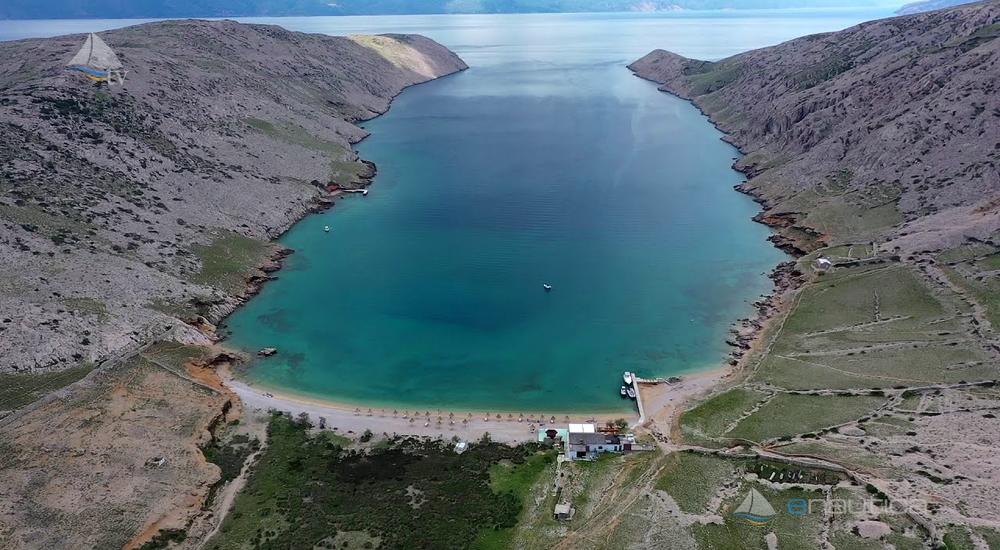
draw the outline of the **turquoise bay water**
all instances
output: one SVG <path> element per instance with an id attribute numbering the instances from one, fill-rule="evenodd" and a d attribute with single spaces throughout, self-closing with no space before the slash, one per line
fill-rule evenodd
<path id="1" fill-rule="evenodd" d="M 645 376 L 677 374 L 718 365 L 727 351 L 724 341 L 729 324 L 750 312 L 749 302 L 772 287 L 765 274 L 784 256 L 767 243 L 768 230 L 750 220 L 757 209 L 753 201 L 731 189 L 743 178 L 728 167 L 737 154 L 694 107 L 631 75 L 624 65 L 659 46 L 698 58 L 713 59 L 809 33 L 836 29 L 883 14 L 870 12 L 804 11 L 666 15 L 633 14 L 289 18 L 266 20 L 296 30 L 327 33 L 416 32 L 431 36 L 459 53 L 472 68 L 466 72 L 406 90 L 386 115 L 365 124 L 373 135 L 358 147 L 362 156 L 377 163 L 380 171 L 368 197 L 341 200 L 331 212 L 305 218 L 281 239 L 296 251 L 276 280 L 228 320 L 232 344 L 251 351 L 267 346 L 278 347 L 278 356 L 256 362 L 244 376 L 260 384 L 309 395 L 359 403 L 517 411 L 624 410 L 631 406 L 617 396 L 623 369 Z"/>

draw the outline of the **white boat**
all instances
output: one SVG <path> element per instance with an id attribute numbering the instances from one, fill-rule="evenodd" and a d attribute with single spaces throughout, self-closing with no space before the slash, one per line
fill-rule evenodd
<path id="1" fill-rule="evenodd" d="M 620 393 L 621 397 L 626 397 L 627 395 L 627 387 L 624 385 L 622 385 L 620 389 Z"/>
<path id="2" fill-rule="evenodd" d="M 326 225 L 328 226 L 324 226 L 324 232 L 329 232 L 330 230 L 330 226 Z"/>
<path id="3" fill-rule="evenodd" d="M 626 391 L 627 395 L 630 399 L 634 399 L 636 398 L 636 394 L 635 390 L 631 387 L 628 387 Z"/>
<path id="4" fill-rule="evenodd" d="M 543 284 L 543 289 L 547 292 L 551 291 L 553 287 L 551 285 L 547 284 Z"/>
<path id="5" fill-rule="evenodd" d="M 626 385 L 631 386 L 633 383 L 633 375 L 631 372 L 625 371 L 623 375 L 623 379 Z"/>
<path id="6" fill-rule="evenodd" d="M 368 189 L 364 189 L 362 192 L 363 197 L 368 195 Z"/>

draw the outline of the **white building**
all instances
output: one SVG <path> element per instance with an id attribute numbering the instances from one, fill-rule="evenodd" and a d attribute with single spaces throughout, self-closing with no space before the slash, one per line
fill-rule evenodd
<path id="1" fill-rule="evenodd" d="M 569 460 L 584 459 L 595 459 L 599 454 L 607 452 L 622 452 L 626 449 L 620 436 L 616 434 L 598 432 L 595 424 L 589 423 L 585 424 L 570 424 L 567 438 L 565 442 L 565 455 Z"/>

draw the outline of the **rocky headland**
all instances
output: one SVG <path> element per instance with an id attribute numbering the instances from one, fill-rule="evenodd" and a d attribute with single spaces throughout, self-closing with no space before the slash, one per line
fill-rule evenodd
<path id="1" fill-rule="evenodd" d="M 203 344 L 214 323 L 233 309 L 275 266 L 282 253 L 268 243 L 310 210 L 329 207 L 336 190 L 366 185 L 375 167 L 359 159 L 350 146 L 367 135 L 356 124 L 386 111 L 393 97 L 406 87 L 467 68 L 456 55 L 426 37 L 402 35 L 336 37 L 290 32 L 279 27 L 189 20 L 154 23 L 101 33 L 129 70 L 124 87 L 97 86 L 63 66 L 83 42 L 83 35 L 0 43 L 0 256 L 0 372 L 47 372 L 97 363 L 172 326 L 179 339 Z"/>
<path id="2" fill-rule="evenodd" d="M 661 89 L 689 100 L 706 114 L 744 155 L 734 165 L 748 177 L 737 189 L 752 196 L 763 208 L 756 220 L 774 229 L 773 243 L 797 257 L 775 270 L 776 293 L 755 303 L 758 317 L 740 322 L 732 331 L 734 374 L 707 399 L 677 415 L 673 442 L 731 453 L 746 452 L 791 466 L 793 478 L 809 491 L 829 491 L 824 482 L 801 483 L 801 461 L 851 479 L 837 489 L 906 510 L 892 517 L 872 512 L 826 514 L 824 529 L 805 528 L 795 536 L 765 529 L 737 536 L 734 529 L 693 530 L 694 538 L 712 548 L 728 538 L 753 537 L 763 547 L 802 535 L 811 547 L 994 547 L 1000 538 L 1000 475 L 992 451 L 999 443 L 1000 391 L 1000 193 L 1000 2 L 992 1 L 860 24 L 839 32 L 809 36 L 713 62 L 687 58 L 657 49 L 629 66 L 637 76 L 659 83 Z M 791 494 L 780 473 L 752 481 L 780 499 Z M 705 493 L 713 499 L 725 491 L 719 489 Z"/>
<path id="3" fill-rule="evenodd" d="M 629 66 L 638 75 L 662 84 L 664 90 L 694 101 L 745 155 L 735 166 L 750 177 L 740 188 L 760 201 L 764 209 L 759 219 L 776 228 L 787 248 L 808 252 L 829 243 L 874 241 L 907 252 L 958 245 L 968 236 L 986 239 L 1000 228 L 1000 209 L 996 203 L 1000 169 L 1000 105 L 998 60 L 1000 47 L 1000 2 L 985 2 L 950 10 L 864 23 L 840 32 L 809 36 L 713 62 L 689 59 L 658 49 Z"/>

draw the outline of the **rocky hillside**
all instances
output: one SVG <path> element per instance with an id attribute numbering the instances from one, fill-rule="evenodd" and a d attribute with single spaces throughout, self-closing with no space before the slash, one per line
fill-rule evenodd
<path id="1" fill-rule="evenodd" d="M 903 253 L 959 245 L 966 237 L 988 239 L 1000 229 L 1000 39 L 1000 2 L 992 1 L 941 11 L 864 23 L 840 32 L 810 36 L 714 62 L 691 60 L 663 50 L 652 52 L 629 67 L 638 75 L 662 84 L 664 89 L 692 100 L 715 121 L 746 154 L 736 165 L 750 177 L 742 187 L 765 205 L 762 220 L 781 228 L 781 244 L 807 251 L 825 244 L 875 241 L 885 249 L 900 248 Z"/>
<path id="2" fill-rule="evenodd" d="M 464 69 L 466 64 L 441 45 L 420 36 L 333 37 L 295 33 L 277 27 L 201 21 L 170 21 L 101 33 L 129 70 L 124 88 L 98 87 L 63 66 L 83 43 L 83 35 L 0 43 L 0 257 L 0 372 L 53 370 L 94 363 L 133 343 L 173 327 L 185 340 L 198 341 L 213 328 L 207 323 L 230 311 L 253 284 L 263 279 L 275 252 L 269 242 L 307 212 L 330 205 L 329 183 L 350 187 L 365 185 L 374 167 L 358 160 L 350 145 L 367 135 L 355 123 L 384 112 L 402 88 Z"/>

